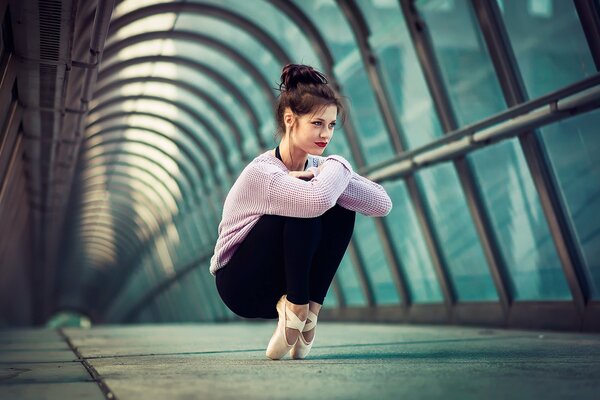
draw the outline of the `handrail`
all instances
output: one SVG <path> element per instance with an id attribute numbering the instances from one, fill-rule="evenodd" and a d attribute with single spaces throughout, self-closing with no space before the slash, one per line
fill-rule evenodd
<path id="1" fill-rule="evenodd" d="M 413 150 L 402 153 L 391 159 L 364 168 L 360 173 L 377 182 L 381 182 L 399 178 L 413 173 L 422 167 L 456 158 L 474 150 L 484 147 L 502 140 L 521 135 L 530 130 L 550 123 L 567 116 L 572 116 L 600 106 L 600 72 L 590 77 L 554 92 L 496 114 L 486 119 L 447 134 L 432 142 Z"/>

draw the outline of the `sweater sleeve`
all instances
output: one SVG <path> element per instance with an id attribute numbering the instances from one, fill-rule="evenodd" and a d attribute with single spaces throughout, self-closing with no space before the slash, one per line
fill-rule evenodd
<path id="1" fill-rule="evenodd" d="M 347 209 L 359 212 L 367 216 L 374 216 L 379 217 L 388 215 L 391 210 L 393 205 L 389 196 L 382 186 L 362 176 L 353 171 L 351 178 L 346 188 L 338 199 L 337 204 Z M 313 155 L 317 165 L 320 165 L 326 158 Z M 318 169 L 315 167 L 315 178 L 318 174 Z M 312 167 L 307 170 L 313 170 Z"/>
<path id="2" fill-rule="evenodd" d="M 272 174 L 268 190 L 268 206 L 269 214 L 308 218 L 320 216 L 336 204 L 337 200 L 346 188 L 354 172 L 347 160 L 337 155 L 333 155 L 326 158 L 317 177 L 307 181 L 296 178 L 281 170 Z"/>
<path id="3" fill-rule="evenodd" d="M 337 203 L 344 208 L 362 213 L 364 215 L 369 216 L 382 217 L 388 215 L 392 208 L 392 203 L 390 197 L 382 186 L 354 172 L 345 190 L 338 199 Z"/>

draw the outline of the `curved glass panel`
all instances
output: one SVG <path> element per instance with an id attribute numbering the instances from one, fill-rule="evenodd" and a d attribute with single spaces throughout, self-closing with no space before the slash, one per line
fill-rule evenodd
<path id="1" fill-rule="evenodd" d="M 501 2 L 501 11 L 520 72 L 530 97 L 534 98 L 568 85 L 578 80 L 594 75 L 597 71 L 592 57 L 573 2 L 563 1 L 538 0 L 534 1 L 505 0 Z"/>
<path id="2" fill-rule="evenodd" d="M 292 21 L 274 5 L 267 1 L 261 0 L 249 1 L 227 0 L 194 0 L 195 2 L 204 3 L 210 3 L 229 10 L 234 13 L 240 15 L 249 20 L 262 29 L 288 53 L 293 63 L 302 63 L 321 67 L 320 63 L 305 33 Z M 279 65 L 279 71 L 284 66 Z"/>
<path id="3" fill-rule="evenodd" d="M 225 21 L 196 14 L 184 13 L 179 16 L 175 25 L 175 30 L 179 30 L 197 32 L 210 37 L 233 48 L 237 51 L 249 61 L 255 65 L 258 70 L 262 71 L 265 79 L 270 80 L 279 76 L 282 67 L 269 48 L 268 48 L 245 30 Z M 238 7 L 247 4 L 247 2 L 236 2 Z"/>
<path id="4" fill-rule="evenodd" d="M 333 289 L 333 285 L 331 285 L 328 290 L 328 291 L 324 300 L 323 306 L 327 307 L 327 308 L 331 307 L 332 308 L 338 307 L 339 304 L 337 298 Z"/>
<path id="5" fill-rule="evenodd" d="M 101 174 L 96 172 L 96 168 L 90 168 L 83 171 L 83 176 L 81 181 L 85 186 L 96 183 L 106 183 L 118 176 L 118 179 L 127 179 L 127 185 L 131 186 L 134 190 L 143 192 L 147 197 L 156 198 L 164 215 L 169 212 L 173 215 L 178 210 L 177 205 L 177 200 L 173 197 L 173 193 L 166 190 L 164 186 L 160 184 L 156 177 L 147 171 L 127 165 L 111 165 L 111 169 L 107 172 Z"/>
<path id="6" fill-rule="evenodd" d="M 597 130 L 600 125 L 600 110 L 592 112 L 546 126 L 538 134 L 542 142 L 550 164 L 556 178 L 559 193 L 565 206 L 574 235 L 575 240 L 583 259 L 583 269 L 592 298 L 596 299 L 600 298 L 600 233 L 598 216 L 600 212 L 600 147 L 600 137 Z"/>
<path id="7" fill-rule="evenodd" d="M 130 78 L 147 77 L 153 77 L 184 81 L 190 83 L 199 88 L 225 109 L 230 110 L 234 116 L 234 119 L 238 119 L 247 124 L 247 128 L 241 131 L 246 134 L 250 136 L 247 138 L 248 143 L 244 143 L 244 148 L 257 146 L 250 135 L 260 135 L 261 126 L 273 125 L 272 117 L 267 120 L 260 120 L 265 114 L 258 111 L 255 104 L 244 93 L 241 89 L 237 88 L 238 94 L 232 92 L 225 86 L 211 77 L 205 75 L 189 66 L 163 62 L 156 62 L 152 63 L 142 63 L 123 68 L 113 75 L 105 77 L 98 82 L 98 90 L 102 90 L 102 88 L 111 82 Z M 121 89 L 122 95 L 135 95 L 146 88 L 140 84 L 124 85 Z M 258 120 L 255 128 L 250 114 L 255 115 Z M 244 108 L 245 103 L 249 111 Z"/>
<path id="8" fill-rule="evenodd" d="M 503 258 L 509 271 L 514 298 L 518 300 L 563 300 L 571 298 L 570 293 L 537 193 L 521 150 L 516 139 L 512 139 L 468 154 L 475 176 L 494 229 Z"/>
<path id="9" fill-rule="evenodd" d="M 393 155 L 393 149 L 371 86 L 365 71 L 364 66 L 351 29 L 347 21 L 336 3 L 332 0 L 303 0 L 294 2 L 314 24 L 324 38 L 335 59 L 335 73 L 343 90 L 349 101 L 350 113 L 355 123 L 359 141 L 368 165 L 386 159 Z"/>
<path id="10" fill-rule="evenodd" d="M 459 126 L 466 125 L 506 109 L 506 105 L 490 58 L 470 3 L 466 0 L 416 0 L 416 6 L 420 15 L 425 20 L 435 53 Z"/>
<path id="11" fill-rule="evenodd" d="M 113 155 L 111 161 L 112 163 L 116 162 L 123 161 L 124 165 L 128 163 L 139 167 L 153 174 L 165 186 L 167 190 L 171 192 L 174 200 L 184 199 L 181 193 L 177 182 L 169 175 L 155 164 L 146 159 L 132 154 L 126 156 L 120 155 Z M 90 166 L 100 163 L 106 164 L 106 162 L 101 155 L 88 162 Z M 178 205 L 175 201 L 170 204 L 170 212 L 175 213 L 178 209 Z M 140 172 L 134 167 L 128 172 L 134 177 Z"/>
<path id="12" fill-rule="evenodd" d="M 404 181 L 395 181 L 397 182 L 383 184 L 393 203 L 393 207 L 389 215 L 385 217 L 388 223 L 390 234 L 390 241 L 400 259 L 409 292 L 410 303 L 443 303 L 443 297 L 435 271 L 427 249 L 425 241 L 406 188 Z"/>
<path id="13" fill-rule="evenodd" d="M 360 249 L 365 269 L 372 288 L 376 304 L 398 304 L 400 300 L 391 276 L 390 268 L 384 255 L 379 236 L 374 226 L 372 219 L 356 212 L 355 236 L 361 239 L 355 241 L 355 245 Z"/>
<path id="14" fill-rule="evenodd" d="M 378 60 L 378 65 L 380 69 L 398 120 L 403 131 L 405 147 L 409 149 L 415 148 L 425 144 L 442 135 L 442 130 L 418 60 L 398 1 L 389 1 L 368 0 L 356 2 L 368 24 L 370 32 L 369 42 Z"/>
<path id="15" fill-rule="evenodd" d="M 169 122 L 152 116 L 131 114 L 133 115 L 118 116 L 112 117 L 108 120 L 96 123 L 85 131 L 88 137 L 92 136 L 104 130 L 117 126 L 126 126 L 135 129 L 145 128 L 151 131 L 156 131 L 174 141 L 179 143 L 194 154 L 194 158 L 197 160 L 197 164 L 201 164 L 201 169 L 204 173 L 204 177 L 207 185 L 213 185 L 214 181 L 213 174 L 210 173 L 211 169 L 209 162 L 208 157 L 199 150 L 198 145 L 194 143 L 188 135 L 182 133 L 176 126 Z M 168 164 L 169 172 L 177 171 L 177 177 L 181 176 L 176 163 L 172 159 Z M 158 156 L 157 160 L 167 159 L 167 157 L 163 154 Z M 88 159 L 93 155 L 87 155 Z M 138 146 L 144 146 L 139 143 Z"/>
<path id="16" fill-rule="evenodd" d="M 345 302 L 347 306 L 362 306 L 366 305 L 366 300 L 355 270 L 348 253 L 346 252 L 337 270 L 336 275 L 344 296 Z"/>
<path id="17" fill-rule="evenodd" d="M 450 282 L 455 290 L 457 301 L 498 301 L 498 296 L 490 274 L 488 265 L 470 214 L 456 172 L 450 163 L 444 163 L 416 172 L 417 182 L 421 187 L 425 196 L 424 200 L 440 245 L 442 256 L 447 266 Z"/>

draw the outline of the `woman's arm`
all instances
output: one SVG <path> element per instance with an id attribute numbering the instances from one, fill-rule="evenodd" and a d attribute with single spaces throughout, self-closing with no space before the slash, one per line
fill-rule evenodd
<path id="1" fill-rule="evenodd" d="M 338 199 L 337 204 L 349 210 L 356 211 L 368 216 L 382 217 L 388 215 L 392 208 L 392 203 L 390 197 L 382 186 L 354 172 L 345 190 Z"/>
<path id="2" fill-rule="evenodd" d="M 373 216 L 380 217 L 388 215 L 392 208 L 392 203 L 390 197 L 382 186 L 360 175 L 353 171 L 351 178 L 346 188 L 337 200 L 337 204 L 349 210 L 356 211 L 368 216 Z M 315 158 L 318 160 L 319 168 L 308 168 L 316 172 L 315 177 L 319 176 L 320 166 L 325 158 L 316 156 Z"/>
<path id="3" fill-rule="evenodd" d="M 324 159 L 317 177 L 307 182 L 290 175 L 283 171 L 278 171 L 272 175 L 268 190 L 268 206 L 269 214 L 308 218 L 319 216 L 334 206 L 348 185 L 352 176 L 353 171 L 347 160 L 340 156 L 332 155 Z"/>

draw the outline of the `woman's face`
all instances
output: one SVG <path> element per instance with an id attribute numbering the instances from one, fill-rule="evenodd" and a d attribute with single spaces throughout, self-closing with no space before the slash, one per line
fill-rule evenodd
<path id="1" fill-rule="evenodd" d="M 290 137 L 294 147 L 298 148 L 307 153 L 315 155 L 321 155 L 332 138 L 337 116 L 337 108 L 334 104 L 319 108 L 314 112 L 295 118 L 295 122 L 290 133 Z"/>

